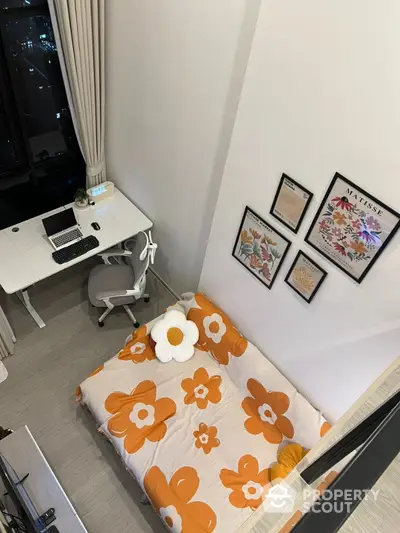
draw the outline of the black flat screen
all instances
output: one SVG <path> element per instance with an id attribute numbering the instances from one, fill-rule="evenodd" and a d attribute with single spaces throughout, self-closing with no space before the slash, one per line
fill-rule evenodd
<path id="1" fill-rule="evenodd" d="M 78 225 L 72 208 L 69 208 L 49 217 L 43 219 L 43 224 L 45 228 L 47 236 L 51 236 L 54 235 L 73 226 Z"/>

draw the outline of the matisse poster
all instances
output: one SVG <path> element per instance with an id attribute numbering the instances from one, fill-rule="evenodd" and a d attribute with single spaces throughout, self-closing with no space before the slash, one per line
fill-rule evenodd
<path id="1" fill-rule="evenodd" d="M 305 241 L 320 253 L 336 265 L 358 283 L 362 281 L 400 226 L 400 215 L 396 212 L 346 178 L 336 173 L 315 217 L 306 237 Z"/>

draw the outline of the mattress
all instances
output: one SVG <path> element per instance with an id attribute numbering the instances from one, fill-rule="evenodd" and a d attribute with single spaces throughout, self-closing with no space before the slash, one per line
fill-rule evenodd
<path id="1" fill-rule="evenodd" d="M 307 448 L 313 447 L 327 428 L 327 422 L 258 349 L 240 335 L 225 315 L 202 295 L 196 295 L 188 302 L 182 302 L 180 308 L 199 326 L 200 338 L 194 356 L 185 363 L 170 362 L 165 365 L 156 359 L 149 334 L 152 324 L 143 326 L 127 339 L 121 351 L 94 372 L 81 385 L 78 392 L 81 402 L 91 410 L 99 425 L 99 429 L 111 441 L 128 470 L 132 473 L 167 527 L 173 532 L 194 533 L 206 532 L 231 533 L 237 530 L 262 503 L 270 483 L 271 466 L 277 461 L 277 453 L 287 442 L 296 442 Z"/>

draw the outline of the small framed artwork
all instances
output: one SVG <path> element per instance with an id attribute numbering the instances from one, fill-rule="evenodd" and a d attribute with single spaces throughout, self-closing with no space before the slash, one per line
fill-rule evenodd
<path id="1" fill-rule="evenodd" d="M 328 273 L 301 251 L 299 251 L 285 279 L 286 283 L 308 303 L 310 303 L 316 294 L 325 279 Z"/>
<path id="2" fill-rule="evenodd" d="M 400 214 L 395 211 L 338 173 L 336 173 L 321 204 L 306 236 L 305 241 L 321 254 L 332 262 L 355 281 L 360 284 L 400 227 Z"/>
<path id="3" fill-rule="evenodd" d="M 264 284 L 267 288 L 271 288 L 281 267 L 285 257 L 290 247 L 291 242 L 248 207 L 246 207 L 240 226 L 232 254 L 243 266 Z"/>
<path id="4" fill-rule="evenodd" d="M 313 194 L 287 175 L 283 173 L 278 188 L 270 210 L 270 214 L 295 233 L 297 233 L 300 227 L 313 196 Z"/>

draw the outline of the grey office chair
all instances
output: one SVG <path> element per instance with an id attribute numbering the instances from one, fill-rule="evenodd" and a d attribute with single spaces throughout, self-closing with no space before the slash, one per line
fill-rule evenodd
<path id="1" fill-rule="evenodd" d="M 157 246 L 152 240 L 151 233 L 140 232 L 136 237 L 133 249 L 129 250 L 118 248 L 110 249 L 97 255 L 103 258 L 105 264 L 96 266 L 90 273 L 88 284 L 88 293 L 91 304 L 96 307 L 106 308 L 98 320 L 98 326 L 103 327 L 105 319 L 115 307 L 122 306 L 136 327 L 141 326 L 128 306 L 142 298 L 148 303 L 150 296 L 145 293 L 146 281 L 146 274 L 151 261 L 153 265 Z"/>

